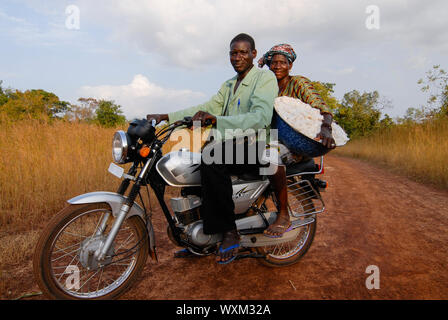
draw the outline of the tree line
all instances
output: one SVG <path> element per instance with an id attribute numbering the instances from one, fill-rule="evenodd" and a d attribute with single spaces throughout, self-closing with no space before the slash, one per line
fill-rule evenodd
<path id="1" fill-rule="evenodd" d="M 91 123 L 100 125 L 104 127 L 114 127 L 125 123 L 126 119 L 121 110 L 121 106 L 114 103 L 114 101 L 104 100 L 99 100 L 91 98 L 78 98 L 78 104 L 72 104 L 66 101 L 62 101 L 53 93 L 40 89 L 27 90 L 23 92 L 19 90 L 5 89 L 2 86 L 3 81 L 0 81 L 0 114 L 6 116 L 9 120 L 16 121 L 27 119 L 37 119 L 51 122 L 55 120 L 71 121 Z"/>
<path id="2" fill-rule="evenodd" d="M 435 119 L 448 117 L 448 73 L 437 64 L 424 75 L 426 76 L 417 82 L 421 87 L 421 91 L 428 94 L 427 104 L 418 108 L 412 107 L 408 108 L 404 116 L 393 119 L 384 111 L 391 106 L 391 101 L 381 96 L 378 91 L 368 92 L 361 92 L 355 90 L 345 93 L 341 101 L 334 97 L 334 83 L 328 83 L 316 81 L 313 85 L 333 112 L 334 119 L 346 132 L 352 139 L 369 135 L 375 131 L 399 125 L 404 125 L 412 123 L 420 123 Z M 113 101 L 88 98 L 79 98 L 77 105 L 62 101 L 54 94 L 41 89 L 22 92 L 18 90 L 4 89 L 0 80 L 0 114 L 4 114 L 10 119 L 14 121 L 28 118 L 37 119 L 73 121 L 93 123 L 106 127 L 113 127 L 124 124 L 126 119 L 122 112 L 121 107 Z"/>
<path id="3" fill-rule="evenodd" d="M 329 83 L 314 82 L 314 87 L 320 94 L 333 111 L 334 119 L 347 133 L 352 139 L 369 135 L 374 131 L 401 125 L 406 125 L 431 121 L 437 119 L 448 118 L 448 77 L 447 72 L 438 65 L 434 65 L 426 74 L 425 77 L 417 81 L 420 86 L 421 91 L 428 94 L 427 104 L 419 107 L 409 107 L 403 117 L 398 117 L 393 119 L 386 113 L 382 114 L 387 108 L 391 107 L 391 101 L 383 97 L 377 91 L 361 93 L 355 89 L 343 95 L 341 102 L 332 96 L 335 84 Z"/>

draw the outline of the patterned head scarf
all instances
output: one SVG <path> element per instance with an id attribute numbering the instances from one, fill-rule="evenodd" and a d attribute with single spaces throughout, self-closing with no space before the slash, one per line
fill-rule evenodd
<path id="1" fill-rule="evenodd" d="M 288 60 L 291 63 L 295 61 L 297 56 L 295 52 L 292 47 L 288 44 L 280 44 L 273 47 L 267 52 L 263 55 L 263 57 L 258 60 L 258 65 L 261 69 L 265 64 L 269 67 L 272 59 L 274 55 L 279 54 L 281 54 L 285 56 Z"/>

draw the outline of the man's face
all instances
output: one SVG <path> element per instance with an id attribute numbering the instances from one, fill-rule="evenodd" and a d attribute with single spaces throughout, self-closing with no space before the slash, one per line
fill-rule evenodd
<path id="1" fill-rule="evenodd" d="M 272 57 L 272 59 L 270 65 L 270 69 L 275 75 L 278 81 L 288 76 L 290 71 L 292 67 L 292 64 L 290 64 L 287 58 L 282 54 L 277 54 Z"/>
<path id="2" fill-rule="evenodd" d="M 248 70 L 253 64 L 253 60 L 256 56 L 257 52 L 256 50 L 251 50 L 250 42 L 244 41 L 236 41 L 231 44 L 230 49 L 230 61 L 235 71 L 239 74 L 241 74 Z"/>

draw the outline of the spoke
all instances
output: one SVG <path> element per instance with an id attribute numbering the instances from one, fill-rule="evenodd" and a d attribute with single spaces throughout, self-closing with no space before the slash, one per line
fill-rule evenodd
<path id="1" fill-rule="evenodd" d="M 118 251 L 122 246 L 123 248 L 123 245 L 127 244 L 129 240 L 129 238 L 133 237 L 133 234 L 128 235 L 130 236 L 125 240 L 125 242 L 120 245 L 116 250 L 117 253 Z"/>
<path id="2" fill-rule="evenodd" d="M 58 251 L 53 252 L 53 254 L 57 253 L 61 251 L 65 253 L 68 253 L 65 250 L 75 246 L 81 246 L 79 245 L 83 242 L 79 242 L 73 245 L 71 245 L 62 249 L 55 245 L 55 247 L 56 249 L 57 247 Z"/>
<path id="3" fill-rule="evenodd" d="M 96 292 L 98 292 L 100 283 L 101 283 L 102 276 L 104 271 L 104 268 L 101 268 L 101 272 L 97 287 Z"/>
<path id="4" fill-rule="evenodd" d="M 65 231 L 62 233 L 66 233 L 73 236 L 78 237 L 89 238 L 88 236 L 84 236 L 80 234 L 76 234 L 71 232 Z"/>
<path id="5" fill-rule="evenodd" d="M 99 269 L 91 276 L 90 277 L 87 281 L 86 279 L 86 283 L 85 281 L 84 284 L 78 289 L 81 290 L 84 285 L 89 282 L 91 278 L 95 276 L 101 269 Z"/>
<path id="6" fill-rule="evenodd" d="M 51 262 L 54 262 L 64 257 L 69 255 L 70 257 L 71 255 L 71 254 L 80 250 L 80 248 L 78 248 L 65 254 L 57 258 L 51 260 Z M 73 257 L 74 258 L 77 256 Z"/>
<path id="7" fill-rule="evenodd" d="M 98 229 L 100 223 L 101 223 L 105 212 L 104 211 L 101 215 L 100 219 L 98 221 L 98 223 L 97 223 L 92 235 L 90 236 L 93 237 L 95 235 Z"/>
<path id="8" fill-rule="evenodd" d="M 75 255 L 70 262 L 66 267 L 66 268 L 71 265 L 72 265 L 73 262 L 77 256 Z M 65 272 L 59 277 L 58 281 L 59 283 L 62 277 Z M 79 260 L 76 264 L 77 267 L 79 262 Z"/>

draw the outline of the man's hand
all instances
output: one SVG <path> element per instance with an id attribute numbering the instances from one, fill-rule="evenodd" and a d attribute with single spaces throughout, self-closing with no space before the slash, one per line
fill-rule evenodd
<path id="1" fill-rule="evenodd" d="M 217 120 L 215 116 L 209 113 L 203 111 L 199 111 L 193 116 L 192 120 L 194 124 L 195 121 L 199 121 L 201 122 L 201 126 L 205 126 L 209 124 L 214 125 L 215 125 Z M 208 122 L 210 123 L 205 123 Z"/>
<path id="2" fill-rule="evenodd" d="M 167 122 L 169 119 L 168 114 L 148 114 L 146 117 L 148 121 L 156 120 L 156 125 L 162 121 L 166 120 Z"/>

